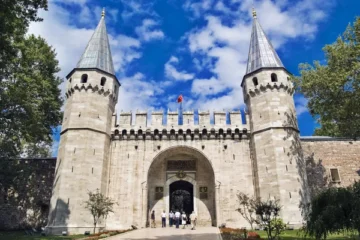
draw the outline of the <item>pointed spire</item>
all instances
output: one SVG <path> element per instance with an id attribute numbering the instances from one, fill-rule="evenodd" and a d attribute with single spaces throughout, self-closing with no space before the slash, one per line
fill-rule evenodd
<path id="1" fill-rule="evenodd" d="M 262 28 L 257 19 L 257 14 L 254 7 L 252 12 L 253 18 L 253 24 L 249 52 L 246 75 L 259 69 L 266 67 L 284 67 L 280 59 L 266 35 Z"/>
<path id="2" fill-rule="evenodd" d="M 102 16 L 100 21 L 87 46 L 84 52 L 77 65 L 77 68 L 96 68 L 104 71 L 113 75 L 115 74 L 112 57 L 110 47 L 105 21 L 105 7 L 102 12 Z"/>

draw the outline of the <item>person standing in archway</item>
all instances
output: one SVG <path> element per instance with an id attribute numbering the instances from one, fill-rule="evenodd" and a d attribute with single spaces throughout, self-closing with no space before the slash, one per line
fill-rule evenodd
<path id="1" fill-rule="evenodd" d="M 177 210 L 176 209 L 175 216 L 176 228 L 180 228 L 179 227 L 181 216 L 180 212 Z"/>
<path id="2" fill-rule="evenodd" d="M 183 227 L 183 229 L 185 229 L 187 222 L 187 217 L 184 211 L 183 214 L 181 216 L 182 223 Z"/>
<path id="3" fill-rule="evenodd" d="M 166 227 L 166 216 L 165 209 L 161 215 L 162 221 L 162 228 Z"/>
<path id="4" fill-rule="evenodd" d="M 155 217 L 155 211 L 153 210 L 151 214 L 151 228 L 156 228 Z"/>
<path id="5" fill-rule="evenodd" d="M 191 215 L 190 214 L 191 228 L 192 230 L 196 230 L 195 229 L 196 224 L 197 216 L 194 211 L 193 211 Z"/>
<path id="6" fill-rule="evenodd" d="M 169 216 L 169 224 L 171 228 L 173 224 L 174 214 L 172 211 L 170 211 Z"/>

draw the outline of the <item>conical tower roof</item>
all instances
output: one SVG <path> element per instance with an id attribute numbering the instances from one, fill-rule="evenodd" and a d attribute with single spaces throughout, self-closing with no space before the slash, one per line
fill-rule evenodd
<path id="1" fill-rule="evenodd" d="M 105 11 L 103 11 L 101 19 L 87 46 L 84 52 L 77 65 L 77 69 L 83 69 L 96 68 L 106 72 L 110 74 L 115 75 L 112 57 L 110 47 L 105 21 Z"/>
<path id="2" fill-rule="evenodd" d="M 271 43 L 267 37 L 260 24 L 257 19 L 255 10 L 253 10 L 253 22 L 251 39 L 250 44 L 246 75 L 261 68 L 272 67 L 284 67 L 278 55 L 274 49 Z"/>

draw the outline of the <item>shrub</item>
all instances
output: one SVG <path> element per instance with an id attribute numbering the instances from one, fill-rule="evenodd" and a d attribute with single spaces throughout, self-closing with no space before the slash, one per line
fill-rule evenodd
<path id="1" fill-rule="evenodd" d="M 260 235 L 258 233 L 254 232 L 248 232 L 247 237 L 249 239 L 260 239 Z"/>

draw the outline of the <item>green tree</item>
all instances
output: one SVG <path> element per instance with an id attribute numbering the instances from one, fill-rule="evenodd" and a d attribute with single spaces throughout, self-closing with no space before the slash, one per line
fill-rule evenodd
<path id="1" fill-rule="evenodd" d="M 353 194 L 350 188 L 343 188 L 330 188 L 322 192 L 312 199 L 309 214 L 305 217 L 306 225 L 305 229 L 307 234 L 318 239 L 326 239 L 329 234 L 334 233 L 338 233 L 345 230 L 352 230 L 354 225 L 352 221 L 352 217 L 353 213 L 352 209 L 354 202 Z"/>
<path id="2" fill-rule="evenodd" d="M 353 228 L 357 230 L 359 236 L 360 238 L 360 181 L 356 181 L 351 188 L 352 196 L 352 206 L 351 217 Z"/>
<path id="3" fill-rule="evenodd" d="M 61 113 L 62 100 L 60 96 L 60 90 L 58 87 L 61 82 L 60 78 L 55 75 L 60 71 L 55 51 L 52 47 L 48 45 L 44 39 L 30 35 L 19 42 L 13 43 L 18 52 L 17 57 L 12 59 L 8 67 L 9 73 L 5 79 L 1 79 L 0 84 L 0 157 L 7 158 L 18 156 L 26 146 L 37 144 L 43 145 L 50 144 L 52 140 L 51 136 L 52 132 L 51 128 L 60 124 L 62 114 Z"/>
<path id="4" fill-rule="evenodd" d="M 300 64 L 300 70 L 301 76 L 295 80 L 298 90 L 309 100 L 308 105 L 311 114 L 317 119 L 321 126 L 319 129 L 316 129 L 315 134 L 320 135 L 327 135 L 337 137 L 349 137 L 355 139 L 360 136 L 360 18 L 358 17 L 353 25 L 349 25 L 343 35 L 338 38 L 336 42 L 330 45 L 326 45 L 323 49 L 326 59 L 325 64 L 321 64 L 319 61 L 315 61 L 313 65 L 307 64 Z"/>
<path id="5" fill-rule="evenodd" d="M 255 208 L 256 201 L 254 198 L 250 197 L 246 194 L 242 193 L 238 193 L 237 195 L 239 206 L 240 207 L 236 209 L 241 215 L 250 225 L 252 230 L 253 230 L 253 224 L 256 223 L 256 219 Z"/>
<path id="6" fill-rule="evenodd" d="M 257 216 L 258 216 L 257 222 L 266 232 L 269 240 L 277 239 L 283 230 L 285 230 L 286 226 L 283 222 L 279 217 L 280 215 L 281 207 L 279 203 L 279 200 L 275 199 L 276 200 L 270 200 L 270 199 L 266 201 L 257 200 L 255 204 L 254 205 L 254 209 Z"/>
<path id="7" fill-rule="evenodd" d="M 113 200 L 105 196 L 97 189 L 96 192 L 88 192 L 89 198 L 89 200 L 85 202 L 85 208 L 88 209 L 93 217 L 93 221 L 94 227 L 93 231 L 95 234 L 95 230 L 97 225 L 101 219 L 102 218 L 106 218 L 110 212 L 113 212 L 113 206 L 115 203 Z"/>
<path id="8" fill-rule="evenodd" d="M 38 9 L 43 9 L 47 10 L 47 0 L 0 0 L 0 47 L 0 81 L 7 77 L 7 73 L 11 70 L 8 67 L 12 59 L 17 57 L 18 51 L 16 47 L 13 43 L 22 41 L 27 31 L 29 25 L 31 21 L 41 21 L 42 19 L 37 16 Z"/>

